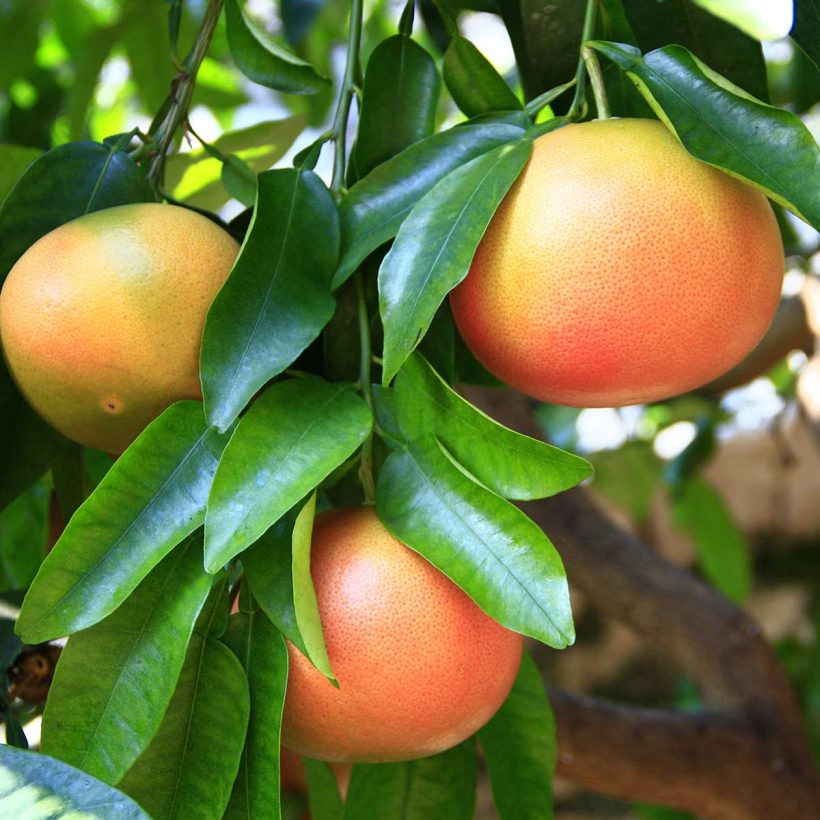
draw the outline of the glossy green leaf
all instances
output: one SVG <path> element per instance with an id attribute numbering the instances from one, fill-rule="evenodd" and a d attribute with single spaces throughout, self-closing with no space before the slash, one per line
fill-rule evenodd
<path id="1" fill-rule="evenodd" d="M 205 564 L 209 571 L 214 571 L 258 539 L 265 531 L 356 450 L 370 432 L 372 423 L 370 411 L 361 399 L 343 385 L 332 385 L 314 377 L 276 382 L 260 396 L 240 422 L 221 460 L 209 499 L 206 520 Z"/>
<path id="2" fill-rule="evenodd" d="M 477 762 L 475 740 L 470 738 L 452 749 L 431 757 L 399 763 L 363 764 L 354 766 L 343 814 L 344 820 L 371 820 L 375 818 L 401 818 L 405 820 L 429 820 L 433 818 L 446 818 L 450 820 L 470 820 L 474 816 Z"/>
<path id="3" fill-rule="evenodd" d="M 0 745 L 0 816 L 17 818 L 21 820 L 81 820 L 108 820 L 115 817 L 119 820 L 150 820 L 149 815 L 127 796 L 81 771 L 45 755 Z"/>
<path id="4" fill-rule="evenodd" d="M 749 546 L 726 504 L 714 487 L 698 476 L 693 476 L 685 481 L 673 494 L 672 509 L 675 526 L 691 537 L 697 549 L 700 568 L 713 585 L 734 601 L 742 604 L 748 597 L 752 583 L 752 570 Z"/>
<path id="5" fill-rule="evenodd" d="M 450 93 L 460 110 L 469 117 L 495 111 L 518 110 L 522 109 L 522 104 L 493 66 L 472 42 L 456 33 L 451 39 L 443 60 L 443 70 L 444 80 Z"/>
<path id="6" fill-rule="evenodd" d="M 790 35 L 799 45 L 817 68 L 820 68 L 820 0 L 794 0 L 794 24 Z"/>
<path id="7" fill-rule="evenodd" d="M 574 634 L 566 576 L 559 556 L 545 534 L 518 508 L 473 482 L 451 459 L 432 436 L 428 435 L 389 455 L 378 478 L 376 504 L 379 519 L 395 537 L 424 556 L 467 593 L 488 615 L 509 628 L 535 638 L 555 648 L 563 648 L 573 642 Z"/>
<path id="8" fill-rule="evenodd" d="M 642 57 L 636 48 L 613 43 L 595 42 L 590 45 L 627 72 L 652 107 L 692 155 L 752 184 L 770 197 L 820 229 L 820 198 L 816 195 L 820 184 L 820 152 L 814 138 L 797 116 L 787 111 L 771 107 L 750 97 L 718 76 L 681 46 L 667 46 Z"/>
<path id="9" fill-rule="evenodd" d="M 46 483 L 42 481 L 35 484 L 22 494 L 0 513 L 0 591 L 26 589 L 33 579 L 45 555 L 45 546 L 48 523 L 48 514 L 50 490 Z"/>
<path id="10" fill-rule="evenodd" d="M 39 149 L 23 146 L 8 144 L 0 144 L 0 203 L 14 185 L 19 177 L 34 160 L 42 154 Z"/>
<path id="11" fill-rule="evenodd" d="M 426 50 L 406 35 L 397 34 L 381 42 L 373 52 L 368 62 L 363 88 L 361 111 L 356 145 L 351 159 L 358 177 L 362 177 L 378 165 L 413 144 L 433 133 L 441 83 L 440 76 L 434 60 Z"/>
<path id="12" fill-rule="evenodd" d="M 271 39 L 246 13 L 241 0 L 226 0 L 227 33 L 231 54 L 240 70 L 251 80 L 267 87 L 294 94 L 313 94 L 325 88 L 329 81 L 317 73 L 312 66 Z"/>
<path id="13" fill-rule="evenodd" d="M 318 603 L 311 575 L 311 543 L 316 504 L 316 493 L 314 492 L 300 510 L 295 520 L 292 535 L 294 608 L 297 625 L 305 646 L 305 654 L 324 675 L 335 682 L 324 641 Z"/>
<path id="14" fill-rule="evenodd" d="M 3 201 L 0 211 L 0 282 L 24 251 L 43 235 L 70 220 L 90 212 L 127 203 L 153 201 L 153 194 L 142 172 L 124 152 L 93 142 L 66 143 L 47 152 L 32 162 Z"/>
<path id="15" fill-rule="evenodd" d="M 768 100 L 768 92 L 766 66 L 761 44 L 729 23 L 698 7 L 690 0 L 666 0 L 662 3 L 652 0 L 623 0 L 623 5 L 635 37 L 633 42 L 645 52 L 673 43 L 686 48 L 715 71 L 760 99 Z M 609 4 L 615 5 L 622 0 L 606 0 Z"/>
<path id="16" fill-rule="evenodd" d="M 523 168 L 532 150 L 531 142 L 523 140 L 502 146 L 472 160 L 449 174 L 420 199 L 400 228 L 397 236 L 379 271 L 380 311 L 384 328 L 383 383 L 389 383 L 426 331 L 447 293 L 467 276 L 476 248 L 499 204 Z"/>
<path id="17" fill-rule="evenodd" d="M 473 406 L 447 385 L 421 355 L 413 354 L 404 364 L 395 382 L 396 404 L 399 424 L 408 441 L 412 441 L 426 433 L 433 433 L 463 466 L 483 484 L 501 496 L 523 500 L 547 497 L 571 488 L 593 474 L 588 462 L 572 454 L 504 427 Z"/>
<path id="18" fill-rule="evenodd" d="M 235 155 L 227 155 L 222 165 L 221 179 L 227 191 L 242 204 L 248 207 L 253 207 L 255 203 L 257 190 L 256 175 L 250 167 Z"/>
<path id="19" fill-rule="evenodd" d="M 334 773 L 326 763 L 307 758 L 303 759 L 308 785 L 308 795 L 311 820 L 342 820 L 344 810 L 344 806 Z"/>
<path id="20" fill-rule="evenodd" d="M 65 531 L 42 566 L 25 599 L 17 627 L 19 634 L 31 644 L 74 633 L 99 621 L 118 607 L 139 583 L 172 548 L 203 523 L 206 500 L 219 457 L 227 438 L 206 427 L 200 402 L 178 402 L 151 423 L 114 465 L 68 524 Z"/>
<path id="21" fill-rule="evenodd" d="M 494 717 L 479 731 L 478 736 L 485 755 L 496 807 L 502 820 L 549 820 L 553 817 L 552 794 L 552 781 L 555 768 L 557 751 L 555 721 L 541 675 L 531 656 L 525 650 L 517 677 L 510 694 Z"/>
<path id="22" fill-rule="evenodd" d="M 204 330 L 201 360 L 201 372 L 206 413 L 211 424 L 222 430 L 231 424 L 255 393 L 288 366 L 317 337 L 334 312 L 334 302 L 329 285 L 337 261 L 339 237 L 338 211 L 328 189 L 312 171 L 288 169 L 265 172 L 258 176 L 257 206 L 246 238 L 230 276 L 210 308 Z"/>
<path id="23" fill-rule="evenodd" d="M 122 781 L 121 788 L 147 810 L 155 820 L 189 820 L 194 817 L 204 820 L 220 820 L 228 803 L 243 751 L 250 709 L 248 680 L 239 661 L 230 649 L 215 639 L 194 633 L 176 688 L 161 725 L 148 747 Z"/>
<path id="24" fill-rule="evenodd" d="M 242 553 L 242 564 L 249 587 L 256 601 L 279 631 L 307 656 L 307 649 L 299 631 L 295 610 L 293 582 L 293 557 L 292 540 L 294 524 L 301 507 L 297 504 L 264 533 L 255 543 Z"/>
<path id="25" fill-rule="evenodd" d="M 370 253 L 396 235 L 403 221 L 420 198 L 449 173 L 471 160 L 493 149 L 521 138 L 530 122 L 523 113 L 519 122 L 494 122 L 468 123 L 421 140 L 380 165 L 349 189 L 340 203 L 341 231 L 342 235 L 340 260 L 333 280 L 333 288 L 342 284 Z"/>
<path id="26" fill-rule="evenodd" d="M 288 652 L 284 639 L 263 613 L 258 610 L 252 613 L 241 612 L 231 617 L 229 626 L 223 640 L 239 659 L 248 678 L 250 699 L 250 716 L 245 745 L 230 800 L 224 815 L 225 820 L 277 820 L 281 819 L 280 798 L 280 733 L 288 671 Z"/>
<path id="27" fill-rule="evenodd" d="M 206 574 L 202 565 L 202 537 L 194 535 L 162 561 L 116 611 L 98 624 L 71 637 L 62 653 L 50 688 L 42 729 L 42 750 L 109 783 L 116 784 L 145 749 L 158 728 L 175 689 L 196 619 L 211 588 L 212 577 Z"/>

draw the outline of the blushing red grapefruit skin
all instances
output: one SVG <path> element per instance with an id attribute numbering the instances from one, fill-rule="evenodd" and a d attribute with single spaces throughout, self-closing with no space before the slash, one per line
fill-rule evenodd
<path id="1" fill-rule="evenodd" d="M 289 644 L 290 668 L 282 734 L 282 744 L 310 757 L 329 761 L 380 762 L 420 758 L 450 748 L 474 733 L 495 713 L 510 691 L 520 663 L 523 638 L 494 622 L 442 573 L 387 532 L 371 507 L 334 510 L 318 516 L 314 526 L 311 566 L 330 662 L 340 687 L 336 689 L 299 651 Z"/>
<path id="2" fill-rule="evenodd" d="M 737 364 L 760 340 L 776 312 L 782 284 L 783 248 L 775 217 L 765 197 L 751 187 L 690 156 L 662 124 L 649 120 L 612 119 L 565 126 L 536 140 L 530 162 L 497 211 L 478 248 L 467 278 L 450 295 L 455 321 L 468 347 L 495 376 L 521 391 L 544 401 L 575 406 L 620 406 L 669 398 L 703 385 Z"/>

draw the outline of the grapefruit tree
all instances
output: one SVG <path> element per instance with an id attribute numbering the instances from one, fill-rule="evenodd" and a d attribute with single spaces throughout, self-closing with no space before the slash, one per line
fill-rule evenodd
<path id="1" fill-rule="evenodd" d="M 278 818 L 306 807 L 281 799 L 283 760 L 303 756 L 311 817 L 472 818 L 478 786 L 503 820 L 551 818 L 553 771 L 602 794 L 718 816 L 805 818 L 815 809 L 819 789 L 804 726 L 784 672 L 755 624 L 740 609 L 753 583 L 751 554 L 718 491 L 702 477 L 725 409 L 705 395 L 724 379 L 749 380 L 803 342 L 778 328 L 785 250 L 809 257 L 796 232 L 820 228 L 818 147 L 800 116 L 817 84 L 819 30 L 811 1 L 797 2 L 795 19 L 760 18 L 752 5 L 675 0 L 500 1 L 479 6 L 505 28 L 516 62 L 504 76 L 468 37 L 463 2 L 376 4 L 282 0 L 276 16 L 242 0 L 51 3 L 48 14 L 23 0 L 0 6 L 5 58 L 0 220 L 0 534 L 17 550 L 1 647 L 10 682 L 0 703 L 6 726 L 0 808 L 107 817 Z M 652 711 L 546 689 L 585 609 L 584 592 L 600 610 L 618 615 L 684 669 L 698 712 Z M 613 524 L 576 485 L 592 480 L 593 491 L 644 524 L 650 491 L 663 483 L 678 527 L 697 542 L 700 580 L 664 560 Z M 641 422 L 628 463 L 577 455 L 575 408 L 638 405 Z M 788 34 L 800 75 L 768 79 L 760 40 Z M 677 422 L 691 425 L 692 438 L 661 471 L 651 452 L 654 435 Z M 289 116 L 226 131 L 237 109 L 268 93 Z M 105 108 L 107 82 L 125 62 L 133 85 L 118 86 L 119 116 Z M 43 711 L 40 750 L 29 753 L 21 724 Z M 49 516 L 66 528 L 46 556 L 39 533 Z M 794 678 L 809 694 L 817 677 Z M 110 53 L 97 99 L 90 95 Z"/>

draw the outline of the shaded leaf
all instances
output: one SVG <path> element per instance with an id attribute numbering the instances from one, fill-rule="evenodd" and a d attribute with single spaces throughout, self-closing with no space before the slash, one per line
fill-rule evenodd
<path id="1" fill-rule="evenodd" d="M 749 96 L 718 76 L 685 49 L 678 46 L 666 46 L 642 57 L 636 48 L 612 43 L 592 42 L 593 47 L 629 74 L 651 106 L 692 155 L 749 182 L 820 230 L 820 198 L 815 194 L 820 186 L 820 152 L 812 135 L 797 116 L 787 111 L 771 107 Z"/>
<path id="2" fill-rule="evenodd" d="M 26 589 L 33 579 L 45 555 L 45 546 L 48 522 L 48 512 L 50 491 L 45 482 L 38 482 L 21 495 L 0 513 L 0 591 Z M 0 669 L 6 668 L 0 665 Z"/>
<path id="3" fill-rule="evenodd" d="M 314 377 L 276 382 L 261 395 L 240 422 L 223 456 L 215 477 L 207 511 L 205 558 L 206 568 L 213 571 L 254 542 L 274 523 L 356 450 L 370 432 L 372 419 L 366 404 L 343 385 L 332 385 Z"/>
<path id="4" fill-rule="evenodd" d="M 115 816 L 119 820 L 150 820 L 149 816 L 133 801 L 115 789 L 66 764 L 42 754 L 20 750 L 0 744 L 0 816 L 21 818 L 41 818 L 75 820 L 81 817 L 85 820 L 106 820 Z"/>
<path id="5" fill-rule="evenodd" d="M 111 784 L 117 783 L 147 746 L 159 726 L 177 683 L 195 622 L 209 592 L 212 580 L 202 566 L 202 537 L 194 535 L 160 563 L 118 609 L 100 623 L 73 636 L 63 649 L 49 693 L 42 729 L 42 750 Z"/>
<path id="6" fill-rule="evenodd" d="M 308 785 L 308 797 L 311 820 L 341 820 L 344 812 L 344 807 L 334 773 L 326 763 L 307 758 L 303 758 Z"/>
<path id="7" fill-rule="evenodd" d="M 401 818 L 405 820 L 428 820 L 432 818 L 446 818 L 450 820 L 470 820 L 474 814 L 477 764 L 475 740 L 470 738 L 452 749 L 430 757 L 398 763 L 362 764 L 354 766 L 343 814 L 344 820 L 371 820 L 375 818 Z"/>
<path id="8" fill-rule="evenodd" d="M 316 73 L 312 66 L 275 42 L 252 21 L 246 13 L 240 0 L 226 0 L 227 33 L 231 54 L 240 70 L 250 79 L 259 84 L 285 92 L 296 94 L 314 94 L 326 87 L 330 81 Z"/>
<path id="9" fill-rule="evenodd" d="M 421 140 L 380 165 L 349 189 L 340 203 L 342 242 L 339 263 L 332 283 L 334 288 L 342 284 L 370 253 L 396 235 L 402 222 L 422 196 L 448 174 L 470 160 L 500 146 L 521 139 L 530 122 L 523 113 L 519 122 L 494 122 L 468 123 Z"/>
<path id="10" fill-rule="evenodd" d="M 522 140 L 514 144 L 502 146 L 472 160 L 449 174 L 432 188 L 414 207 L 402 225 L 394 242 L 379 270 L 380 311 L 384 328 L 383 383 L 388 384 L 424 334 L 447 293 L 467 275 L 476 248 L 499 204 L 523 168 L 532 150 L 531 142 Z"/>
<path id="11" fill-rule="evenodd" d="M 360 120 L 352 162 L 359 177 L 366 175 L 375 167 L 407 147 L 432 134 L 434 130 L 436 109 L 440 92 L 441 80 L 434 60 L 428 52 L 406 35 L 397 34 L 382 41 L 373 52 L 368 62 L 363 88 Z"/>
<path id="12" fill-rule="evenodd" d="M 697 4 L 742 30 L 752 37 L 760 40 L 777 39 L 787 35 L 791 26 L 792 15 L 789 3 L 771 3 L 767 4 L 751 3 L 746 0 L 692 0 Z"/>
<path id="13" fill-rule="evenodd" d="M 201 373 L 206 413 L 211 424 L 222 430 L 231 424 L 255 393 L 273 377 L 282 372 L 315 339 L 333 314 L 334 302 L 329 285 L 337 259 L 339 236 L 338 212 L 329 191 L 312 171 L 288 169 L 264 172 L 258 176 L 257 206 L 246 238 L 230 276 L 212 304 L 205 323 L 201 359 Z"/>
<path id="14" fill-rule="evenodd" d="M 420 355 L 414 354 L 405 363 L 396 380 L 395 389 L 399 424 L 408 440 L 412 441 L 426 433 L 433 433 L 457 460 L 488 488 L 505 497 L 524 500 L 551 496 L 576 485 L 593 474 L 591 466 L 582 458 L 504 427 L 476 408 L 450 388 Z"/>
<path id="15" fill-rule="evenodd" d="M 200 403 L 187 401 L 170 406 L 158 419 L 154 420 L 117 461 L 68 524 L 65 531 L 42 566 L 25 599 L 17 627 L 20 635 L 29 643 L 37 643 L 71 633 L 94 624 L 116 609 L 137 585 L 172 548 L 203 523 L 206 500 L 219 457 L 227 439 L 206 427 Z"/>
<path id="16" fill-rule="evenodd" d="M 223 640 L 239 659 L 248 678 L 250 698 L 250 715 L 247 734 L 238 773 L 224 817 L 228 820 L 277 820 L 281 817 L 280 800 L 280 733 L 288 671 L 288 653 L 284 638 L 274 627 L 263 613 L 258 611 L 251 613 L 239 613 L 231 617 L 229 626 Z"/>
<path id="17" fill-rule="evenodd" d="M 790 34 L 817 68 L 820 68 L 820 0 L 794 0 L 794 24 Z"/>
<path id="18" fill-rule="evenodd" d="M 228 803 L 241 758 L 250 710 L 248 682 L 241 664 L 231 650 L 217 640 L 194 633 L 177 686 L 162 723 L 150 744 L 120 784 L 123 791 L 135 798 L 156 820 L 189 820 L 193 817 L 209 820 L 220 819 Z"/>
<path id="19" fill-rule="evenodd" d="M 496 70 L 473 43 L 456 33 L 451 39 L 443 60 L 443 75 L 447 87 L 460 110 L 469 117 L 495 111 L 518 110 L 522 109 L 522 104 Z"/>
<path id="20" fill-rule="evenodd" d="M 552 794 L 552 781 L 555 768 L 557 751 L 555 722 L 541 675 L 530 654 L 525 650 L 517 677 L 510 694 L 494 717 L 479 731 L 478 737 L 485 754 L 496 807 L 502 820 L 549 820 L 553 817 Z"/>
<path id="21" fill-rule="evenodd" d="M 700 567 L 704 574 L 715 587 L 737 603 L 743 603 L 748 597 L 752 583 L 752 570 L 749 549 L 746 539 L 719 493 L 707 482 L 697 475 L 685 481 L 673 494 L 672 503 L 673 519 L 676 527 L 691 537 L 696 545 Z"/>
<path id="22" fill-rule="evenodd" d="M 0 144 L 0 203 L 14 185 L 19 177 L 33 161 L 43 153 L 39 149 L 9 144 Z"/>
<path id="23" fill-rule="evenodd" d="M 557 648 L 563 648 L 574 641 L 574 635 L 566 576 L 560 558 L 546 535 L 516 507 L 473 482 L 451 459 L 434 439 L 428 435 L 389 455 L 378 478 L 376 504 L 378 516 L 387 529 L 403 543 L 420 553 L 465 591 L 488 615 L 503 625 Z"/>

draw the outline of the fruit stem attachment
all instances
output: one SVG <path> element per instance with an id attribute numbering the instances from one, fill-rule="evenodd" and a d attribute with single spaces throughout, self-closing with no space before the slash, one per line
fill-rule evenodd
<path id="1" fill-rule="evenodd" d="M 597 114 L 599 119 L 604 120 L 610 118 L 610 112 L 602 72 L 599 61 L 596 54 L 589 46 L 585 45 L 582 50 L 582 57 L 586 66 L 586 71 L 589 77 L 595 101 Z"/>
<path id="2" fill-rule="evenodd" d="M 201 26 L 191 50 L 185 60 L 182 73 L 175 79 L 171 94 L 171 103 L 166 114 L 153 134 L 153 155 L 149 165 L 148 178 L 155 188 L 162 183 L 167 155 L 177 130 L 181 123 L 186 120 L 194 90 L 197 73 L 206 53 L 224 4 L 224 0 L 209 0 Z"/>
<path id="3" fill-rule="evenodd" d="M 358 69 L 361 38 L 362 34 L 363 0 L 352 0 L 350 25 L 348 34 L 347 57 L 340 93 L 331 128 L 332 137 L 335 145 L 333 171 L 331 189 L 337 196 L 343 191 L 346 167 L 346 136 L 349 113 L 352 99 L 356 91 L 356 80 Z"/>
<path id="4" fill-rule="evenodd" d="M 574 97 L 567 116 L 571 119 L 578 119 L 582 114 L 585 103 L 587 65 L 583 54 L 587 41 L 593 40 L 597 7 L 597 0 L 587 0 L 581 39 L 581 44 L 578 63 L 575 76 L 576 88 Z"/>
<path id="5" fill-rule="evenodd" d="M 360 361 L 359 386 L 364 399 L 373 414 L 374 404 L 371 380 L 372 351 L 369 314 L 368 314 L 361 272 L 357 270 L 354 275 L 357 298 L 358 320 L 360 347 Z M 361 451 L 361 460 L 359 474 L 363 487 L 366 503 L 375 503 L 375 486 L 373 474 L 373 437 L 372 432 L 363 443 Z"/>

